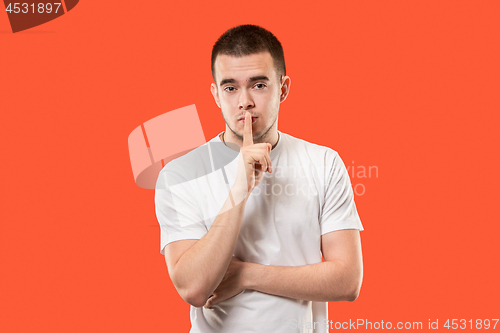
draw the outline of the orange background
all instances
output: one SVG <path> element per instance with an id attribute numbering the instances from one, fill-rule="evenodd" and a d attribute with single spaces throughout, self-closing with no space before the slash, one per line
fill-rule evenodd
<path id="1" fill-rule="evenodd" d="M 232 26 L 245 23 L 259 24 L 273 32 L 284 46 L 288 74 L 292 80 L 290 96 L 280 109 L 279 129 L 286 133 L 337 150 L 347 166 L 378 166 L 378 178 L 351 178 L 353 186 L 362 182 L 366 192 L 355 199 L 365 229 L 362 234 L 365 271 L 361 294 L 355 302 L 330 303 L 330 320 L 339 321 L 361 318 L 374 321 L 422 321 L 426 327 L 428 320 L 499 318 L 498 255 L 500 230 L 498 224 L 499 145 L 500 77 L 500 1 L 414 1 L 274 2 L 137 2 L 85 0 L 63 17 L 25 32 L 12 35 L 5 11 L 0 12 L 0 82 L 2 199 L 0 245 L 0 332 L 189 332 L 189 306 L 180 299 L 171 282 L 160 249 L 159 228 L 154 211 L 153 190 L 143 190 L 134 184 L 126 141 L 131 130 L 155 116 L 186 105 L 196 104 L 207 141 L 224 129 L 224 121 L 209 92 L 211 47 L 220 34 Z"/>

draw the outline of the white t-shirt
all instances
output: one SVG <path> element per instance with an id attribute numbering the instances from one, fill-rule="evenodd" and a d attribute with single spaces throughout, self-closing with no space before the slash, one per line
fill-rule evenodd
<path id="1" fill-rule="evenodd" d="M 355 204 L 352 187 L 346 168 L 338 153 L 330 148 L 310 143 L 279 131 L 279 142 L 270 154 L 274 173 L 268 173 L 250 195 L 245 207 L 244 217 L 234 253 L 241 261 L 276 266 L 299 266 L 323 262 L 320 246 L 321 235 L 332 231 L 344 229 L 363 229 Z M 181 157 L 170 162 L 161 170 L 156 185 L 155 198 L 156 212 L 161 231 L 161 243 L 160 252 L 164 255 L 164 246 L 171 242 L 184 239 L 200 239 L 207 233 L 228 197 L 229 191 L 235 181 L 239 152 L 227 148 L 216 135 L 212 140 Z M 300 300 L 267 294 L 252 290 L 245 290 L 239 294 L 208 309 L 191 306 L 190 315 L 192 325 L 191 332 L 215 333 L 256 332 L 290 333 L 307 332 L 321 333 L 328 332 L 327 324 L 328 318 L 327 303 Z"/>

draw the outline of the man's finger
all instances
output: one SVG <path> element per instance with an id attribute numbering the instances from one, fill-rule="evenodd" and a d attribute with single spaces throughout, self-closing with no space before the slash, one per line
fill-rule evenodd
<path id="1" fill-rule="evenodd" d="M 208 300 L 207 301 L 204 307 L 206 308 L 210 308 L 217 304 L 226 300 L 229 299 L 229 294 L 225 293 L 223 294 L 216 296 L 218 297 L 213 297 Z"/>
<path id="2" fill-rule="evenodd" d="M 271 174 L 272 172 L 272 163 L 270 158 L 270 154 L 272 149 L 272 145 L 270 143 L 266 144 L 268 145 L 268 155 L 267 153 L 266 158 L 268 165 L 268 170 Z"/>
<path id="3" fill-rule="evenodd" d="M 204 308 L 210 309 L 208 308 L 210 308 L 221 301 L 218 297 L 216 298 L 217 297 L 212 297 L 210 298 L 209 298 L 204 306 Z"/>
<path id="4" fill-rule="evenodd" d="M 266 153 L 265 158 L 266 159 L 268 168 L 267 169 L 268 172 L 272 173 L 272 162 L 268 153 L 267 155 Z"/>
<path id="5" fill-rule="evenodd" d="M 245 116 L 244 133 L 243 142 L 243 146 L 253 145 L 252 123 L 252 118 L 250 113 L 248 112 L 246 112 Z"/>
<path id="6" fill-rule="evenodd" d="M 207 301 L 206 302 L 204 306 L 204 308 L 209 308 L 213 305 L 212 301 L 213 302 L 215 295 L 211 295 Z"/>

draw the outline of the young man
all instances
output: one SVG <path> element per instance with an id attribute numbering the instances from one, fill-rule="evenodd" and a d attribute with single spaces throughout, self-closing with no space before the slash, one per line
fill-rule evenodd
<path id="1" fill-rule="evenodd" d="M 356 300 L 362 283 L 362 256 L 359 232 L 363 228 L 356 209 L 352 188 L 346 169 L 338 153 L 327 147 L 315 145 L 277 130 L 279 106 L 287 98 L 291 81 L 287 75 L 281 43 L 268 30 L 252 25 L 234 27 L 224 33 L 214 45 L 212 53 L 212 71 L 214 80 L 211 91 L 226 123 L 226 130 L 206 144 L 167 164 L 159 174 L 155 195 L 156 212 L 161 228 L 161 251 L 165 256 L 170 277 L 180 296 L 191 305 L 192 332 L 328 332 L 327 302 Z"/>

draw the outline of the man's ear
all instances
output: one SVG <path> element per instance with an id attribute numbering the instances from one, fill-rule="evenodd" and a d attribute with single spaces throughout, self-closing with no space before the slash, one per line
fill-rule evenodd
<path id="1" fill-rule="evenodd" d="M 212 83 L 211 86 L 211 92 L 218 107 L 221 108 L 219 99 L 217 87 L 215 83 Z"/>
<path id="2" fill-rule="evenodd" d="M 286 76 L 284 76 L 281 80 L 280 103 L 284 102 L 288 95 L 289 94 L 291 81 L 290 77 Z"/>

